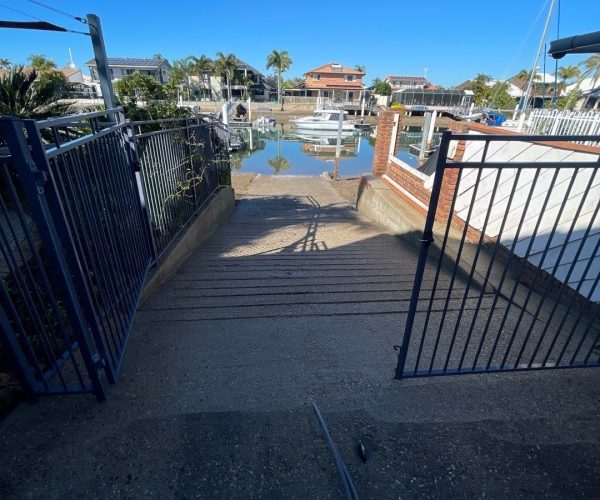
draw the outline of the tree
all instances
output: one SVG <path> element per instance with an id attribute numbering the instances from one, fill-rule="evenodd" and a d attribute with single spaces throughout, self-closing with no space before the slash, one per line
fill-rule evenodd
<path id="1" fill-rule="evenodd" d="M 63 82 L 58 82 L 54 79 L 41 80 L 39 74 L 35 69 L 28 73 L 23 72 L 23 66 L 14 66 L 9 73 L 0 79 L 0 115 L 11 115 L 26 118 L 40 119 L 65 114 L 70 111 L 70 104 L 59 101 L 64 95 L 64 87 Z"/>
<path id="2" fill-rule="evenodd" d="M 214 62 L 213 65 L 215 73 L 226 76 L 228 94 L 227 98 L 229 102 L 231 99 L 231 82 L 235 74 L 235 72 L 239 64 L 237 58 L 234 54 L 230 53 L 226 55 L 221 52 L 217 52 L 217 58 Z"/>
<path id="3" fill-rule="evenodd" d="M 0 69 L 10 69 L 12 64 L 10 60 L 6 58 L 0 58 Z"/>
<path id="4" fill-rule="evenodd" d="M 39 73 L 50 72 L 48 71 L 56 70 L 56 64 L 51 60 L 47 59 L 44 55 L 40 54 L 32 54 L 29 58 L 30 65 Z"/>
<path id="5" fill-rule="evenodd" d="M 491 107 L 502 110 L 513 109 L 515 105 L 515 99 L 508 92 L 508 83 L 504 82 L 498 81 L 491 87 L 488 86 L 489 92 L 489 97 L 487 97 L 488 102 Z"/>
<path id="6" fill-rule="evenodd" d="M 558 75 L 561 79 L 566 85 L 569 80 L 576 78 L 580 75 L 580 71 L 578 67 L 571 65 L 563 67 L 560 67 L 558 71 Z"/>
<path id="7" fill-rule="evenodd" d="M 584 68 L 584 72 L 582 74 L 578 83 L 580 84 L 583 79 L 589 76 L 592 78 L 591 89 L 595 89 L 599 79 L 600 79 L 600 54 L 594 54 L 579 64 Z M 589 93 L 583 106 L 586 107 L 590 98 Z"/>
<path id="8" fill-rule="evenodd" d="M 171 74 L 171 78 L 175 72 L 174 82 L 176 79 L 177 81 L 176 85 L 181 85 L 187 89 L 188 97 L 188 101 L 190 98 L 190 74 L 194 69 L 194 60 L 193 56 L 189 56 L 173 62 L 173 69 Z"/>
<path id="9" fill-rule="evenodd" d="M 197 74 L 199 79 L 199 83 L 203 96 L 207 93 L 205 83 L 206 77 L 209 76 L 212 71 L 213 67 L 213 61 L 206 55 L 202 54 L 199 58 L 192 57 L 193 65 L 193 69 Z"/>
<path id="10" fill-rule="evenodd" d="M 390 84 L 376 77 L 373 80 L 372 85 L 372 89 L 375 94 L 383 96 L 389 96 L 392 92 L 392 88 Z"/>
<path id="11" fill-rule="evenodd" d="M 305 80 L 301 78 L 295 77 L 288 80 L 284 80 L 282 83 L 282 88 L 285 89 L 291 89 L 298 88 L 302 85 L 304 84 Z"/>
<path id="12" fill-rule="evenodd" d="M 161 60 L 164 59 L 164 58 L 161 53 L 157 53 L 153 55 L 153 59 L 157 59 Z"/>
<path id="13" fill-rule="evenodd" d="M 521 69 L 514 78 L 521 80 L 529 80 L 529 79 L 531 75 L 531 71 L 525 70 L 527 69 Z"/>
<path id="14" fill-rule="evenodd" d="M 115 84 L 115 90 L 120 98 L 135 102 L 139 99 L 146 101 L 162 99 L 166 97 L 164 86 L 157 81 L 154 77 L 148 75 L 144 75 L 140 73 L 136 73 L 126 76 L 119 80 Z"/>
<path id="15" fill-rule="evenodd" d="M 283 110 L 283 103 L 281 99 L 282 81 L 282 74 L 290 68 L 293 62 L 289 55 L 287 51 L 278 51 L 274 49 L 267 57 L 267 61 L 266 68 L 271 69 L 272 68 L 276 70 L 277 74 L 278 102 L 281 106 L 281 110 Z"/>
<path id="16" fill-rule="evenodd" d="M 473 91 L 474 95 L 474 101 L 476 105 L 481 106 L 487 105 L 489 100 L 492 95 L 492 88 L 489 84 L 492 78 L 488 74 L 480 73 L 465 86 L 465 90 L 469 90 Z"/>
<path id="17" fill-rule="evenodd" d="M 354 67 L 355 70 L 360 72 L 365 73 L 366 71 L 366 67 L 364 65 L 356 64 Z"/>

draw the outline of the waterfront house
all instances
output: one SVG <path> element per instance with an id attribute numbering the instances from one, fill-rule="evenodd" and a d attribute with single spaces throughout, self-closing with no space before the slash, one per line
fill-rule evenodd
<path id="1" fill-rule="evenodd" d="M 285 95 L 304 97 L 322 97 L 336 101 L 353 102 L 359 102 L 361 98 L 362 93 L 365 89 L 361 79 L 365 76 L 365 71 L 360 71 L 347 67 L 335 62 L 332 62 L 307 71 L 304 75 L 305 77 L 305 83 L 297 88 L 285 90 Z"/>
<path id="2" fill-rule="evenodd" d="M 160 58 L 126 58 L 107 58 L 112 80 L 113 82 L 119 80 L 124 77 L 136 73 L 154 77 L 159 83 L 167 83 L 169 78 L 172 67 L 166 59 Z M 89 69 L 92 81 L 99 82 L 99 78 L 95 59 L 91 59 L 85 64 Z"/>

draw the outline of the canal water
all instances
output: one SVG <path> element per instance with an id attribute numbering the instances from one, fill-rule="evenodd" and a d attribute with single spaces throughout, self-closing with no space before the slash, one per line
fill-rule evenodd
<path id="1" fill-rule="evenodd" d="M 244 145 L 239 150 L 231 152 L 231 166 L 233 171 L 257 173 L 268 175 L 320 175 L 325 172 L 334 175 L 336 167 L 335 155 L 336 151 L 336 134 L 316 131 L 301 134 L 289 128 L 278 125 L 270 128 L 257 128 L 239 129 L 234 132 L 240 135 Z M 375 140 L 371 130 L 358 133 L 348 133 L 343 136 L 337 175 L 341 177 L 354 177 L 371 172 Z M 415 169 L 418 165 L 418 158 L 409 152 L 409 144 L 420 141 L 418 132 L 410 131 L 405 138 L 402 131 L 399 147 L 396 156 Z"/>

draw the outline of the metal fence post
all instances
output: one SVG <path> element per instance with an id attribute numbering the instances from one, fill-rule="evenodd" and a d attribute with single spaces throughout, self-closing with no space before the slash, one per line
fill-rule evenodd
<path id="1" fill-rule="evenodd" d="M 106 384 L 104 379 L 101 375 L 105 362 L 94 349 L 90 328 L 82 311 L 67 263 L 61 246 L 61 242 L 54 224 L 53 215 L 46 198 L 46 185 L 49 179 L 44 169 L 39 170 L 33 159 L 23 131 L 24 121 L 14 117 L 0 118 L 6 125 L 3 129 L 5 139 L 9 145 L 15 168 L 22 180 L 22 187 L 33 217 L 37 224 L 39 236 L 48 254 L 49 259 L 55 268 L 58 281 L 64 295 L 65 307 L 74 327 L 79 344 L 80 352 L 88 372 L 93 389 L 98 399 L 102 400 L 106 399 Z M 38 135 L 29 138 L 32 143 L 39 139 Z"/>
<path id="2" fill-rule="evenodd" d="M 419 255 L 407 318 L 402 343 L 400 347 L 395 375 L 395 379 L 401 379 L 403 375 L 419 298 L 421 285 L 424 273 L 429 247 L 434 240 L 433 235 L 433 228 L 446 165 L 449 146 L 451 139 L 452 131 L 444 131 L 442 137 L 436 167 L 435 177 L 432 188 L 429 206 L 422 238 L 420 240 L 420 248 Z M 453 216 L 450 212 L 449 217 Z"/>
<path id="3" fill-rule="evenodd" d="M 52 213 L 61 215 L 53 218 L 54 225 L 61 236 L 62 248 L 68 255 L 68 260 L 76 265 L 78 272 L 73 273 L 72 277 L 80 291 L 80 299 L 82 303 L 82 308 L 92 332 L 96 347 L 105 363 L 105 373 L 110 384 L 115 382 L 114 374 L 109 362 L 109 358 L 106 353 L 106 347 L 97 329 L 98 319 L 95 314 L 89 290 L 83 277 L 81 265 L 73 244 L 72 236 L 64 218 L 61 203 L 54 188 L 48 189 L 47 186 L 44 190 L 44 196 Z M 31 147 L 31 156 L 37 167 L 50 181 L 51 175 L 47 162 L 40 134 L 37 128 L 35 120 L 24 120 L 23 123 L 27 131 Z"/>
<path id="4" fill-rule="evenodd" d="M 123 114 L 122 118 L 124 121 L 125 140 L 127 144 L 131 162 L 135 177 L 140 203 L 140 207 L 142 219 L 146 222 L 144 232 L 147 237 L 147 243 L 151 258 L 152 264 L 154 264 L 157 258 L 157 246 L 154 237 L 147 202 L 148 198 L 143 179 L 143 173 L 141 170 L 141 164 L 139 152 L 139 146 L 133 125 L 130 121 L 126 121 Z"/>

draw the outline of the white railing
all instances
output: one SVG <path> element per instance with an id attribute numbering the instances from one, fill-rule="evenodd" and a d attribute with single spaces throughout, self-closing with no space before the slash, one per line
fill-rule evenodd
<path id="1" fill-rule="evenodd" d="M 532 111 L 527 120 L 527 133 L 537 135 L 600 135 L 600 113 L 595 111 L 567 111 L 541 109 Z M 600 146 L 600 141 L 587 141 L 583 144 L 595 146 Z"/>

